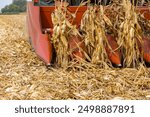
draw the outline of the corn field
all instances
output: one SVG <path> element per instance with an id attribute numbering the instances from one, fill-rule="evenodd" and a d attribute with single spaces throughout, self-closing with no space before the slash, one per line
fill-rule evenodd
<path id="1" fill-rule="evenodd" d="M 105 100 L 124 100 L 128 99 L 149 100 L 150 98 L 150 68 L 145 67 L 141 62 L 137 67 L 129 68 L 128 66 L 135 65 L 132 63 L 139 63 L 133 59 L 131 60 L 132 57 L 138 57 L 139 52 L 128 53 L 126 49 L 127 38 L 125 35 L 118 30 L 116 31 L 115 28 L 119 26 L 119 24 L 112 23 L 113 19 L 109 19 L 108 17 L 104 15 L 103 9 L 100 5 L 101 12 L 98 12 L 98 15 L 104 17 L 101 19 L 96 18 L 95 22 L 87 17 L 85 17 L 88 14 L 89 17 L 95 18 L 96 17 L 91 15 L 95 12 L 92 8 L 85 12 L 81 25 L 81 29 L 84 33 L 85 44 L 88 49 L 87 51 L 82 50 L 86 57 L 90 62 L 82 61 L 79 63 L 68 63 L 67 52 L 66 54 L 62 54 L 67 50 L 68 46 L 66 43 L 68 42 L 67 37 L 69 37 L 68 33 L 58 29 L 58 27 L 55 27 L 55 30 L 62 31 L 60 36 L 56 35 L 59 33 L 55 33 L 51 36 L 55 47 L 57 46 L 58 50 L 55 51 L 61 56 L 57 56 L 57 62 L 61 65 L 66 67 L 62 67 L 47 69 L 44 64 L 37 56 L 32 50 L 32 48 L 29 43 L 27 34 L 26 33 L 26 14 L 14 15 L 0 15 L 0 99 L 5 100 L 5 99 L 12 100 L 27 100 L 31 99 L 36 100 L 42 99 L 55 100 L 59 99 L 62 100 L 77 100 L 82 99 L 93 100 L 97 99 L 98 100 L 104 99 Z M 126 60 L 124 65 L 127 68 L 116 68 L 110 67 L 104 63 L 109 63 L 109 61 L 104 50 L 104 48 L 101 44 L 101 40 L 97 43 L 95 51 L 92 47 L 96 39 L 94 38 L 92 33 L 87 33 L 88 31 L 91 32 L 85 24 L 87 24 L 86 21 L 93 24 L 93 30 L 98 30 L 98 32 L 101 32 L 101 36 L 96 33 L 96 35 L 105 38 L 104 31 L 113 32 L 115 36 L 115 31 L 118 35 L 118 41 L 124 48 L 127 54 L 131 55 L 124 55 L 130 58 L 124 59 Z M 64 23 L 65 30 L 69 31 L 74 35 L 81 37 L 81 36 L 77 29 L 71 24 L 61 17 L 62 24 Z M 132 27 L 124 25 L 129 22 L 138 25 L 136 21 L 123 20 L 118 18 L 118 23 L 121 23 L 120 28 L 121 30 L 125 30 L 125 28 L 130 28 L 132 33 L 129 33 L 128 38 L 134 34 L 139 37 L 138 33 L 134 33 Z M 53 23 L 57 25 L 56 19 L 60 16 L 57 16 L 57 13 L 64 15 L 58 8 L 53 14 Z M 59 45 L 56 44 L 57 40 L 55 39 L 60 39 L 61 44 L 63 44 L 65 48 L 61 49 Z M 131 15 L 124 14 L 123 18 L 130 17 L 136 17 L 133 11 Z M 97 64 L 101 63 L 100 58 L 105 66 L 99 68 Z M 98 52 L 96 51 L 103 52 L 102 56 L 95 54 Z M 104 44 L 109 44 L 105 39 Z M 99 27 L 95 26 L 98 23 Z M 132 42 L 131 43 L 136 45 L 136 43 Z M 114 27 L 113 24 L 117 24 Z M 141 29 L 136 29 L 139 31 Z M 126 43 L 126 45 L 122 44 Z M 62 58 L 61 53 L 63 56 Z"/>

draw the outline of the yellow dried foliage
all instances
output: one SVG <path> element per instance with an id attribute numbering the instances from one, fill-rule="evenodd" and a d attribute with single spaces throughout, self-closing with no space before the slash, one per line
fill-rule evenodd
<path id="1" fill-rule="evenodd" d="M 63 6 L 60 4 L 54 11 L 51 16 L 52 16 L 53 30 L 54 33 L 53 34 L 51 40 L 53 44 L 56 51 L 56 62 L 59 66 L 63 67 L 67 67 L 69 63 L 69 58 L 70 54 L 68 42 L 69 42 L 69 37 L 72 35 L 76 35 L 81 36 L 79 32 L 76 27 L 76 25 L 72 25 L 69 21 L 73 17 L 73 13 L 72 15 L 67 9 L 67 6 Z"/>
<path id="2" fill-rule="evenodd" d="M 84 36 L 85 44 L 87 48 L 88 52 L 87 51 L 88 56 L 89 54 L 90 62 L 94 64 L 107 63 L 107 64 L 110 63 L 108 59 L 108 57 L 105 49 L 106 45 L 110 45 L 109 44 L 107 40 L 106 33 L 106 29 L 105 24 L 107 21 L 108 25 L 112 26 L 112 24 L 111 22 L 104 13 L 104 9 L 103 6 L 99 5 L 101 6 L 89 6 L 85 13 L 84 13 L 83 17 L 81 21 L 81 31 L 85 32 Z"/>

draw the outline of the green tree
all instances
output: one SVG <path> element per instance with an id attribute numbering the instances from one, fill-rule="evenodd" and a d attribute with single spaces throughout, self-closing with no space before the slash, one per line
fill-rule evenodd
<path id="1" fill-rule="evenodd" d="M 2 13 L 14 13 L 25 12 L 26 10 L 26 0 L 13 0 L 12 4 L 6 6 L 2 9 L 1 10 Z"/>

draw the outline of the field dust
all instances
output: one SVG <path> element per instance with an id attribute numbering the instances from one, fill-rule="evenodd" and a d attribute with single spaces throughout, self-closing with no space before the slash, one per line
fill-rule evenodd
<path id="1" fill-rule="evenodd" d="M 88 99 L 86 100 L 103 99 L 105 100 L 110 99 L 141 99 L 150 100 L 150 69 L 142 66 L 137 68 L 138 69 L 128 68 L 121 69 L 115 68 L 102 69 L 98 68 L 93 68 L 77 70 L 69 70 L 67 71 L 61 68 L 53 68 L 49 70 L 45 67 L 45 65 L 36 55 L 32 50 L 31 46 L 30 46 L 26 32 L 26 17 L 24 13 L 20 15 L 0 15 L 0 99 L 7 100 L 5 99 L 12 100 L 18 100 L 43 99 L 41 100 L 49 99 L 47 100 L 56 99 L 68 99 L 66 100 L 75 99 L 83 99 L 81 100 Z"/>

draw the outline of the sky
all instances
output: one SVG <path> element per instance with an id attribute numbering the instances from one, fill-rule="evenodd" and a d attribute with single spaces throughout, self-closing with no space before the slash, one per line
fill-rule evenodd
<path id="1" fill-rule="evenodd" d="M 11 3 L 12 3 L 12 0 L 0 0 L 0 11 L 1 9 L 2 8 Z"/>

